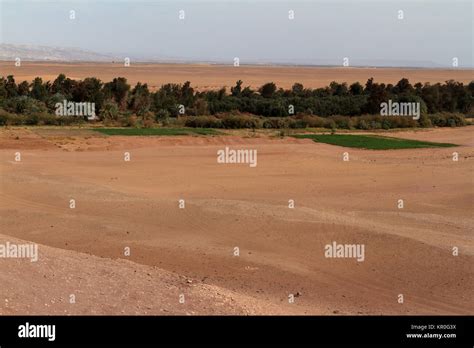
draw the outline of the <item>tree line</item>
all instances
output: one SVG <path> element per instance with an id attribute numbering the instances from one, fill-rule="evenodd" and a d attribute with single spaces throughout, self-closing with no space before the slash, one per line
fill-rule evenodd
<path id="1" fill-rule="evenodd" d="M 225 88 L 208 91 L 196 91 L 189 81 L 182 84 L 169 83 L 162 86 L 156 91 L 151 91 L 146 83 L 137 83 L 133 88 L 124 77 L 115 78 L 109 82 L 103 82 L 97 78 L 91 77 L 80 80 L 73 80 L 61 74 L 52 82 L 44 82 L 39 76 L 31 82 L 16 83 L 14 76 L 0 77 L 0 108 L 8 112 L 18 114 L 29 114 L 37 112 L 55 113 L 55 104 L 67 101 L 95 103 L 96 113 L 100 119 L 118 119 L 124 116 L 130 115 L 157 120 L 183 115 L 190 116 L 213 115 L 232 112 L 237 112 L 266 117 L 282 117 L 303 114 L 324 117 L 337 115 L 344 116 L 376 115 L 380 113 L 380 104 L 389 100 L 400 102 L 419 102 L 422 113 L 433 114 L 441 112 L 460 113 L 467 115 L 473 115 L 474 80 L 467 85 L 451 80 L 441 84 L 419 83 L 412 85 L 405 77 L 394 85 L 374 82 L 373 78 L 368 79 L 365 85 L 356 82 L 352 84 L 333 82 L 328 86 L 321 88 L 305 88 L 301 83 L 296 83 L 289 89 L 278 88 L 275 83 L 269 82 L 257 89 L 246 86 L 240 79 L 229 91 Z"/>

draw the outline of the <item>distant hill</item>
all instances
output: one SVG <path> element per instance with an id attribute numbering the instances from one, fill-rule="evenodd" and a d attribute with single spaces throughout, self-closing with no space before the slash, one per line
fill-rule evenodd
<path id="1" fill-rule="evenodd" d="M 30 45 L 0 44 L 0 61 L 14 61 L 18 56 L 21 60 L 28 61 L 45 61 L 68 62 L 102 62 L 123 61 L 126 55 L 106 54 L 75 48 L 42 46 L 38 45 Z M 241 59 L 241 65 L 284 66 L 342 66 L 342 58 L 334 58 L 336 59 L 325 58 L 284 59 L 277 61 L 267 58 L 261 58 L 257 59 Z M 392 60 L 351 58 L 349 65 L 353 67 L 401 67 L 424 68 L 450 68 L 449 66 L 445 66 L 429 61 Z M 129 58 L 134 62 L 166 63 L 189 64 L 195 63 L 218 64 L 232 64 L 232 57 L 226 60 L 216 57 L 207 58 L 187 57 L 183 57 L 130 55 Z"/>
<path id="2" fill-rule="evenodd" d="M 0 60 L 15 60 L 18 56 L 21 60 L 30 61 L 84 61 L 107 62 L 120 59 L 111 55 L 100 54 L 90 51 L 74 48 L 55 47 L 31 45 L 22 45 L 0 44 Z"/>

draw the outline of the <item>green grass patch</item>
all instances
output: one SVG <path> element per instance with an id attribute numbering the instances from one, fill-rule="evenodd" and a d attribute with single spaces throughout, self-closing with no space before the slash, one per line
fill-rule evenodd
<path id="1" fill-rule="evenodd" d="M 113 135 L 128 136 L 167 136 L 190 135 L 217 135 L 221 133 L 213 129 L 205 128 L 97 128 L 92 130 L 100 132 L 100 133 L 113 136 Z"/>
<path id="2" fill-rule="evenodd" d="M 457 144 L 429 142 L 380 136 L 364 135 L 359 135 L 345 134 L 341 135 L 333 134 L 335 135 L 325 134 L 302 134 L 293 136 L 297 138 L 306 138 L 311 139 L 316 142 L 318 142 L 346 147 L 377 150 L 398 149 L 425 148 L 451 147 L 458 146 Z"/>

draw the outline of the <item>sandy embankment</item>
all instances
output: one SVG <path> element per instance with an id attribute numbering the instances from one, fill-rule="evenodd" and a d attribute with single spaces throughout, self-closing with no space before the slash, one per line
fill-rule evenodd
<path id="1" fill-rule="evenodd" d="M 257 314 L 263 311 L 278 313 L 282 311 L 276 306 L 259 302 L 252 298 L 215 286 L 206 284 L 151 266 L 143 265 L 121 259 L 112 260 L 82 253 L 39 245 L 40 257 L 36 263 L 23 259 L 4 259 L 0 276 L 2 287 L 0 291 L 0 315 L 18 314 L 77 315 L 114 315 L 118 314 L 129 315 L 139 314 L 184 315 L 208 315 L 225 314 L 242 315 Z M 0 235 L 0 243 L 31 244 L 28 242 Z"/>

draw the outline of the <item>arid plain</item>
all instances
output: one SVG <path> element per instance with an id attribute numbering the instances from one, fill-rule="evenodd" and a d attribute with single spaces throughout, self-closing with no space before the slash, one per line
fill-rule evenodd
<path id="1" fill-rule="evenodd" d="M 1 314 L 124 314 L 469 314 L 474 310 L 472 293 L 474 248 L 472 229 L 474 146 L 471 127 L 391 134 L 400 137 L 458 142 L 459 162 L 452 161 L 453 148 L 385 151 L 349 149 L 290 138 L 273 138 L 267 135 L 196 137 L 106 137 L 87 130 L 24 128 L 1 129 L 1 219 L 2 243 L 18 239 L 39 243 L 39 262 L 3 258 L 0 273 Z M 258 167 L 216 163 L 216 151 L 225 147 L 258 149 Z M 324 246 L 333 242 L 365 244 L 365 260 L 324 258 Z M 404 199 L 405 209 L 397 209 L 397 199 Z M 131 162 L 123 161 L 124 151 L 131 153 Z M 345 150 L 351 155 L 347 163 L 341 159 Z M 70 198 L 76 199 L 76 209 L 69 209 Z M 22 154 L 21 162 L 14 162 L 15 151 Z M 288 303 L 288 294 L 296 294 L 295 303 Z M 124 257 L 124 247 L 131 247 L 130 257 Z M 459 256 L 452 256 L 453 246 L 459 247 Z M 397 303 L 398 294 L 404 294 L 404 304 Z M 75 304 L 69 304 L 70 293 L 77 297 Z M 179 199 L 185 199 L 185 209 L 179 209 Z M 289 199 L 295 200 L 295 209 L 288 208 Z M 185 294 L 186 303 L 179 303 L 179 294 Z M 234 256 L 234 247 L 240 248 L 240 256 Z"/>
<path id="2" fill-rule="evenodd" d="M 154 137 L 106 136 L 88 129 L 48 127 L 12 127 L 0 129 L 0 243 L 39 243 L 39 260 L 0 259 L 0 314 L 433 314 L 472 314 L 474 310 L 474 239 L 472 235 L 474 224 L 474 147 L 473 126 L 458 128 L 389 132 L 393 137 L 455 143 L 460 147 L 448 148 L 372 151 L 334 146 L 290 137 L 280 138 L 276 132 L 228 131 L 226 135 Z M 309 87 L 326 86 L 331 80 L 364 83 L 368 78 L 393 83 L 406 76 L 413 82 L 442 82 L 449 79 L 470 82 L 473 70 L 298 68 L 254 67 L 224 68 L 192 66 L 115 68 L 89 64 L 26 63 L 18 69 L 0 62 L 0 75 L 14 74 L 17 81 L 40 76 L 49 81 L 62 72 L 71 77 L 99 76 L 104 82 L 123 75 L 132 83 L 140 81 L 156 88 L 163 83 L 191 81 L 193 85 L 203 89 L 233 85 L 239 79 L 254 87 L 269 81 L 286 88 L 298 81 Z M 226 147 L 258 150 L 258 166 L 217 163 L 217 151 Z M 365 261 L 325 258 L 324 247 L 332 242 L 365 245 Z M 404 209 L 397 208 L 398 199 L 404 199 Z M 130 161 L 124 161 L 124 152 L 130 152 Z M 349 152 L 349 161 L 343 161 L 343 152 Z M 453 152 L 459 152 L 459 161 L 453 161 Z M 288 200 L 294 200 L 295 208 L 289 209 Z M 76 207 L 70 210 L 70 200 L 75 199 Z M 294 295 L 295 303 L 288 303 L 290 293 Z M 15 161 L 16 152 L 21 152 L 21 161 Z M 453 247 L 459 248 L 459 255 L 453 256 Z M 185 200 L 184 210 L 179 207 L 179 200 Z M 75 304 L 70 303 L 70 294 L 75 294 Z M 128 246 L 131 256 L 123 255 Z M 398 303 L 400 293 L 405 302 Z M 241 254 L 235 257 L 236 246 Z"/>
<path id="3" fill-rule="evenodd" d="M 0 76 L 14 75 L 17 82 L 26 80 L 30 81 L 37 77 L 41 77 L 45 81 L 53 81 L 61 72 L 71 79 L 83 79 L 87 77 L 97 77 L 106 83 L 117 77 L 125 77 L 130 84 L 134 85 L 138 82 L 147 83 L 151 90 L 155 90 L 167 83 L 183 83 L 190 80 L 192 86 L 198 90 L 213 90 L 225 87 L 229 90 L 238 80 L 242 80 L 245 86 L 250 86 L 255 89 L 268 82 L 274 82 L 279 87 L 289 89 L 296 82 L 302 83 L 305 87 L 316 88 L 328 86 L 332 81 L 352 83 L 357 81 L 363 84 L 372 76 L 376 82 L 396 84 L 401 78 L 408 78 L 413 85 L 418 82 L 441 83 L 451 79 L 467 84 L 473 80 L 474 73 L 472 69 L 455 68 L 451 69 L 379 68 L 277 66 L 242 65 L 236 68 L 232 65 L 190 64 L 161 64 L 131 63 L 130 67 L 125 67 L 123 63 L 68 63 L 46 62 L 22 62 L 20 67 L 15 67 L 13 62 L 0 62 Z"/>

